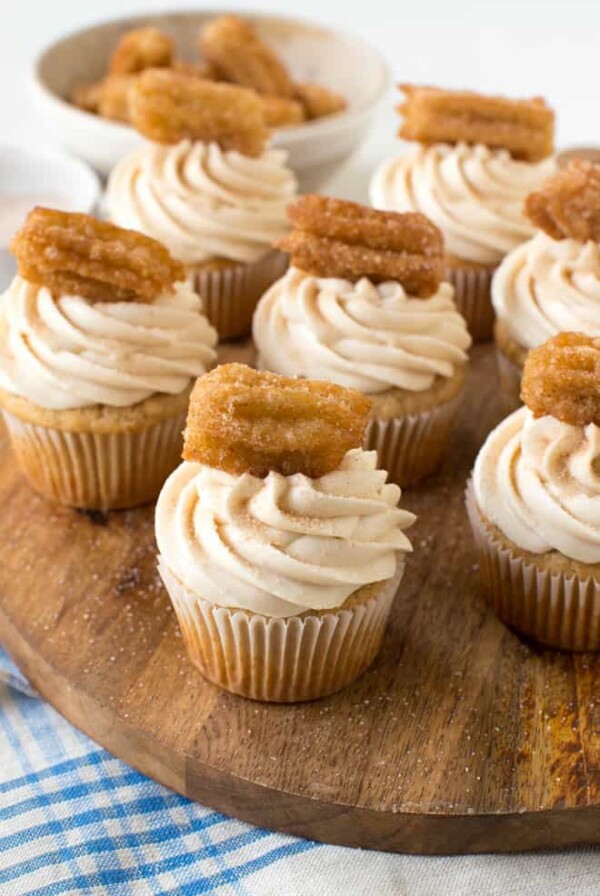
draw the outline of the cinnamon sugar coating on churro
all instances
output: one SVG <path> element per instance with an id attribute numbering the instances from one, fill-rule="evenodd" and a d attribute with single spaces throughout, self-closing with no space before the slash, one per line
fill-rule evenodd
<path id="1" fill-rule="evenodd" d="M 589 337 L 581 333 L 563 332 L 552 338 L 542 345 L 530 351 L 525 363 L 520 397 L 536 417 L 550 415 L 568 424 L 584 426 L 590 423 L 600 425 L 600 340 Z"/>
<path id="2" fill-rule="evenodd" d="M 315 195 L 306 195 L 287 210 L 295 229 L 278 242 L 278 247 L 290 253 L 293 265 L 318 276 L 341 277 L 353 280 L 368 276 L 372 281 L 398 280 L 410 295 L 425 298 L 435 294 L 443 275 L 443 238 L 437 227 L 420 213 L 401 213 L 377 211 L 351 202 Z"/>
<path id="3" fill-rule="evenodd" d="M 96 82 L 94 83 L 80 83 L 75 86 L 70 97 L 72 104 L 85 111 L 93 113 L 98 113 L 102 90 L 102 82 Z"/>
<path id="4" fill-rule="evenodd" d="M 303 106 L 306 119 L 311 120 L 321 118 L 343 111 L 347 106 L 347 101 L 342 95 L 326 87 L 310 82 L 294 84 L 294 96 Z"/>
<path id="5" fill-rule="evenodd" d="M 525 203 L 525 213 L 534 225 L 556 240 L 571 238 L 583 242 L 590 240 L 600 243 L 600 165 L 587 161 L 575 159 L 566 167 L 548 179 L 542 187 L 528 196 Z"/>
<path id="6" fill-rule="evenodd" d="M 197 379 L 191 395 L 184 439 L 183 458 L 239 475 L 247 472 L 263 478 L 272 470 L 286 476 L 301 473 L 315 479 L 336 469 L 347 451 L 362 444 L 372 401 L 358 392 L 330 383 L 290 378 L 267 372 L 259 372 L 241 364 L 226 364 Z"/>
<path id="7" fill-rule="evenodd" d="M 111 74 L 106 77 L 100 86 L 99 92 L 98 113 L 103 117 L 114 121 L 129 122 L 130 118 L 131 96 L 131 91 L 139 76 L 135 74 Z"/>
<path id="8" fill-rule="evenodd" d="M 551 155 L 554 149 L 554 113 L 542 98 L 515 100 L 497 96 L 486 96 L 473 92 L 403 84 L 399 86 L 404 95 L 404 101 L 397 109 L 404 118 L 398 134 L 404 139 L 428 144 L 465 142 L 472 144 L 484 144 L 493 148 L 505 148 L 515 158 L 535 162 Z"/>
<path id="9" fill-rule="evenodd" d="M 291 126 L 302 123 L 305 119 L 305 114 L 304 109 L 301 103 L 295 100 L 275 95 L 265 95 L 260 98 L 262 98 L 265 121 L 268 128 L 284 127 Z"/>
<path id="10" fill-rule="evenodd" d="M 250 23 L 235 15 L 226 15 L 212 20 L 202 28 L 200 35 L 200 49 L 204 57 L 222 72 L 224 79 L 248 88 L 252 88 L 260 93 L 289 97 L 293 97 L 293 85 L 285 66 L 273 50 L 262 41 Z"/>
<path id="11" fill-rule="evenodd" d="M 150 302 L 162 294 L 172 291 L 175 282 L 184 278 L 185 273 L 181 264 L 172 258 L 166 248 L 154 239 L 83 214 L 36 207 L 29 214 L 23 226 L 12 239 L 11 249 L 17 260 L 19 273 L 25 280 L 45 286 L 57 294 L 78 294 L 93 301 L 106 302 L 129 301 Z"/>
<path id="12" fill-rule="evenodd" d="M 108 70 L 110 74 L 130 74 L 140 72 L 148 68 L 157 68 L 170 66 L 173 60 L 174 48 L 172 40 L 157 28 L 152 26 L 148 26 L 128 31 L 122 35 L 110 59 Z"/>
<path id="13" fill-rule="evenodd" d="M 262 99 L 253 92 L 237 86 L 216 83 L 170 70 L 157 70 L 145 71 L 138 79 L 131 92 L 131 121 L 138 131 L 150 140 L 160 143 L 176 143 L 184 139 L 217 143 L 225 150 L 235 150 L 248 156 L 257 156 L 262 153 L 268 134 L 264 121 Z"/>

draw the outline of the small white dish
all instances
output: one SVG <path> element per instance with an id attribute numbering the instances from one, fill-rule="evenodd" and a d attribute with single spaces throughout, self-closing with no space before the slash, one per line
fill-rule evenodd
<path id="1" fill-rule="evenodd" d="M 276 130 L 272 142 L 288 151 L 290 164 L 297 172 L 302 192 L 315 190 L 329 178 L 362 142 L 376 109 L 390 87 L 392 74 L 381 55 L 357 38 L 297 19 L 267 14 L 243 13 L 283 58 L 297 81 L 313 80 L 341 93 L 348 99 L 348 108 L 343 112 L 298 126 Z M 157 25 L 174 39 L 181 59 L 198 59 L 197 34 L 202 24 L 226 11 L 221 9 L 138 16 L 106 22 L 63 37 L 46 48 L 35 62 L 31 83 L 33 100 L 40 118 L 53 140 L 88 162 L 103 175 L 107 175 L 118 160 L 139 144 L 140 138 L 129 126 L 108 121 L 74 107 L 67 101 L 76 83 L 98 81 L 106 71 L 108 59 L 120 35 L 129 29 L 148 24 Z"/>
<path id="2" fill-rule="evenodd" d="M 69 211 L 92 212 L 98 203 L 101 191 L 100 181 L 94 171 L 81 160 L 60 151 L 15 145 L 0 144 L 0 289 L 15 274 L 16 266 L 8 248 L 12 235 L 22 224 L 29 210 L 36 205 L 44 205 Z"/>

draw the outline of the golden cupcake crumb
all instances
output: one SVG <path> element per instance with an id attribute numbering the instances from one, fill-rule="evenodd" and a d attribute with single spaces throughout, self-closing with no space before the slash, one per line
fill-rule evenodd
<path id="1" fill-rule="evenodd" d="M 336 469 L 347 451 L 362 444 L 371 406 L 370 400 L 358 392 L 330 383 L 290 378 L 267 372 L 259 372 L 242 364 L 226 364 L 197 379 L 191 395 L 184 439 L 183 458 L 239 475 L 247 472 L 262 478 L 272 471 L 287 475 L 302 473 L 312 478 L 317 478 Z"/>

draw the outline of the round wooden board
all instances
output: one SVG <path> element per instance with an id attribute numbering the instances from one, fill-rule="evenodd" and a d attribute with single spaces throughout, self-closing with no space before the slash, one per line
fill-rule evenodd
<path id="1" fill-rule="evenodd" d="M 29 490 L 17 472 L 5 441 L 0 449 L 0 635 L 5 646 L 43 696 L 79 728 L 129 764 L 188 797 L 255 824 L 332 843 L 376 849 L 432 854 L 522 850 L 600 841 L 600 658 L 553 653 L 522 641 L 498 622 L 479 595 L 475 554 L 463 504 L 464 484 L 483 436 L 500 417 L 493 351 L 490 347 L 476 349 L 464 412 L 443 471 L 420 489 L 404 492 L 403 503 L 420 515 L 411 535 L 415 549 L 396 600 L 382 654 L 362 679 L 342 693 L 312 704 L 281 706 L 254 703 L 226 694 L 203 680 L 187 661 L 168 599 L 156 572 L 152 508 L 111 514 L 107 520 L 48 505 Z"/>

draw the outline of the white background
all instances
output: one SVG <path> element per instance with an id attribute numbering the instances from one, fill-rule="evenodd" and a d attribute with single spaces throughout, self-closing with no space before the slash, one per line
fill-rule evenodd
<path id="1" fill-rule="evenodd" d="M 222 3 L 217 0 L 206 5 L 212 8 L 262 9 L 300 15 L 358 33 L 386 54 L 398 79 L 473 88 L 523 96 L 539 94 L 545 96 L 558 112 L 558 146 L 600 143 L 600 103 L 598 92 L 600 45 L 600 0 L 522 0 L 498 0 L 492 3 L 481 0 L 305 0 Z M 82 0 L 0 0 L 1 77 L 0 108 L 3 141 L 40 140 L 40 134 L 28 102 L 27 76 L 37 51 L 57 36 L 100 19 L 147 11 L 160 11 L 169 5 L 168 0 L 103 0 L 93 3 Z M 384 112 L 362 153 L 374 161 L 391 150 L 396 122 L 391 99 L 389 115 Z M 172 8 L 197 8 L 204 4 L 173 0 Z"/>

